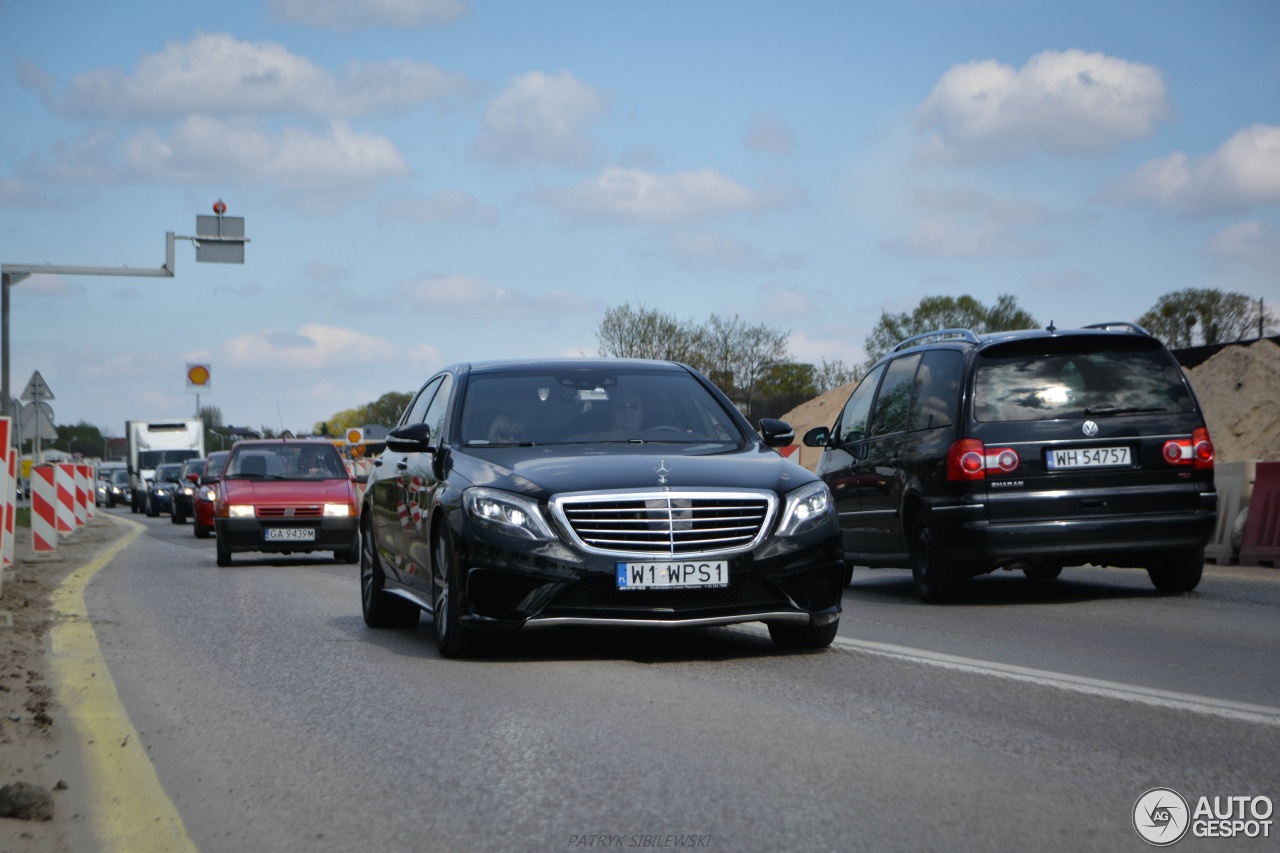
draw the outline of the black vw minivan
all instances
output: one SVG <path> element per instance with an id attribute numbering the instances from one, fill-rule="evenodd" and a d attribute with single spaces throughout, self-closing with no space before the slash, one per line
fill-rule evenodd
<path id="1" fill-rule="evenodd" d="M 918 594 L 927 602 L 953 601 L 966 579 L 998 569 L 1019 570 L 1035 581 L 1056 579 L 1065 566 L 1094 565 L 1145 568 L 1156 589 L 1173 594 L 1191 591 L 1200 582 L 1206 546 L 1215 528 L 1214 451 L 1198 401 L 1180 366 L 1158 339 L 1131 323 L 1107 323 L 1071 330 L 1049 329 L 981 334 L 951 328 L 909 338 L 876 363 L 856 387 L 832 428 L 818 427 L 804 435 L 805 445 L 824 448 L 816 471 L 832 490 L 840 519 L 846 563 L 874 567 L 910 567 Z"/>

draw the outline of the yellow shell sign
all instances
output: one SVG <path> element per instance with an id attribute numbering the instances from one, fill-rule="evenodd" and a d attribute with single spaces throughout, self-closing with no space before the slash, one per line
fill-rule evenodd
<path id="1" fill-rule="evenodd" d="M 361 429 L 353 428 L 346 431 L 346 440 L 348 444 L 357 445 L 363 443 L 363 433 Z"/>
<path id="2" fill-rule="evenodd" d="M 210 384 L 210 370 L 209 365 L 203 364 L 188 364 L 186 374 L 188 387 L 207 388 Z"/>

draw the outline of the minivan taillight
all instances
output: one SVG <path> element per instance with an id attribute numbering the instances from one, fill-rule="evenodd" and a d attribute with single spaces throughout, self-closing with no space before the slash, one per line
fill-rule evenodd
<path id="1" fill-rule="evenodd" d="M 1195 428 L 1191 438 L 1170 440 L 1165 443 L 1162 453 L 1166 462 L 1175 465 L 1191 465 L 1198 469 L 1214 468 L 1214 447 L 1206 427 Z"/>
<path id="2" fill-rule="evenodd" d="M 984 480 L 987 474 L 1010 474 L 1020 466 L 1020 457 L 1014 449 L 1006 447 L 986 448 L 983 442 L 977 439 L 961 439 L 952 443 L 949 449 L 947 466 L 948 480 L 955 481 L 971 481 Z"/>

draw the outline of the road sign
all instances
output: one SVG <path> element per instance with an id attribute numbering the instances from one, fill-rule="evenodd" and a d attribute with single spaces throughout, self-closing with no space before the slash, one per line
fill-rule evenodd
<path id="1" fill-rule="evenodd" d="M 206 363 L 187 363 L 186 378 L 187 393 L 197 393 L 211 388 L 211 374 L 210 365 Z"/>
<path id="2" fill-rule="evenodd" d="M 37 402 L 31 402 L 21 408 L 18 412 L 18 418 L 20 425 L 20 441 L 33 441 L 38 438 L 41 442 L 48 442 L 57 441 L 58 435 L 53 420 L 53 409 L 43 401 Z"/>
<path id="3" fill-rule="evenodd" d="M 21 401 L 34 402 L 38 400 L 51 400 L 56 398 L 43 379 L 39 371 L 35 371 L 32 376 L 21 396 Z"/>
<path id="4" fill-rule="evenodd" d="M 210 216 L 198 215 L 196 229 L 196 261 L 201 262 L 228 263 L 243 264 L 245 255 L 244 217 Z"/>

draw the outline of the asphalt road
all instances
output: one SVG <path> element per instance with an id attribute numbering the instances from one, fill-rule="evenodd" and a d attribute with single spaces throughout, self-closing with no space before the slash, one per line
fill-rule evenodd
<path id="1" fill-rule="evenodd" d="M 189 526 L 135 516 L 147 531 L 94 577 L 85 594 L 87 610 L 122 705 L 177 816 L 182 838 L 200 851 L 399 851 L 713 848 L 727 850 L 1147 850 L 1133 826 L 1134 802 L 1149 788 L 1170 787 L 1188 799 L 1280 794 L 1280 570 L 1210 566 L 1197 593 L 1174 598 L 1155 595 L 1142 571 L 1070 568 L 1056 584 L 1036 585 L 1014 575 L 980 579 L 960 604 L 930 608 L 913 597 L 908 572 L 859 570 L 846 594 L 841 636 L 825 653 L 787 654 L 776 652 L 761 625 L 687 632 L 568 631 L 527 635 L 494 660 L 454 662 L 436 654 L 428 616 L 413 630 L 372 632 L 361 622 L 357 568 L 324 559 L 241 554 L 232 568 L 216 568 L 212 540 L 195 540 Z M 1276 832 L 1268 839 L 1183 838 L 1177 849 L 1277 849 Z"/>

